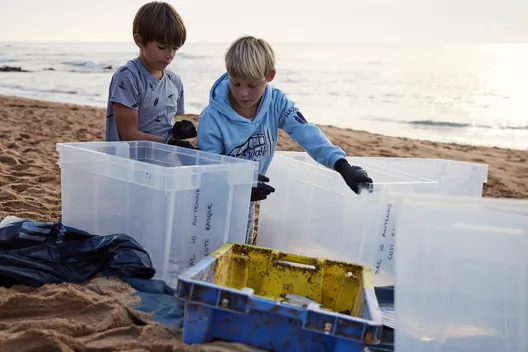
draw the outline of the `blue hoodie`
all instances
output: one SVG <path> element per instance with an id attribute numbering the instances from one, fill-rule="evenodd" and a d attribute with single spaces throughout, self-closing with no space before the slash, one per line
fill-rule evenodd
<path id="1" fill-rule="evenodd" d="M 258 108 L 255 118 L 251 120 L 239 115 L 231 106 L 228 99 L 229 87 L 228 73 L 224 73 L 214 84 L 210 92 L 209 104 L 202 112 L 199 119 L 197 144 L 200 150 L 259 162 L 259 173 L 265 175 L 276 149 L 279 128 L 283 130 L 317 162 L 332 169 L 336 161 L 347 156 L 342 149 L 333 145 L 320 129 L 312 123 L 308 123 L 294 103 L 280 90 L 267 85 Z"/>

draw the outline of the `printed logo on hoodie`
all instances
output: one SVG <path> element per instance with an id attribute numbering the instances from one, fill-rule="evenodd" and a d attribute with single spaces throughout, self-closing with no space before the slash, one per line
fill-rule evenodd
<path id="1" fill-rule="evenodd" d="M 273 138 L 267 126 L 262 134 L 255 134 L 250 137 L 243 143 L 235 147 L 229 152 L 228 156 L 238 158 L 249 160 L 258 161 L 263 157 L 271 155 L 272 148 L 273 144 Z"/>

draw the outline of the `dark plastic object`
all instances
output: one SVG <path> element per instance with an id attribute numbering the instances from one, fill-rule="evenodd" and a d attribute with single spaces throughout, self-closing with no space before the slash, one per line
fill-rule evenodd
<path id="1" fill-rule="evenodd" d="M 72 283 L 80 283 L 99 273 L 124 277 L 133 277 L 151 279 L 156 273 L 148 253 L 131 237 L 125 234 L 115 234 L 103 236 L 92 235 L 86 232 L 57 223 L 47 222 L 35 222 L 23 220 L 12 223 L 0 228 L 0 286 L 7 286 L 21 284 L 36 287 L 46 284 L 67 282 Z"/>

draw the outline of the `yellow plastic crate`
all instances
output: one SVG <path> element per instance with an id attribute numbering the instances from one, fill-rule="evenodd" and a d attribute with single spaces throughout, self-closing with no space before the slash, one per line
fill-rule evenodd
<path id="1" fill-rule="evenodd" d="M 382 315 L 374 292 L 371 269 L 358 264 L 321 258 L 311 258 L 256 246 L 227 243 L 178 277 L 177 294 L 186 304 L 183 339 L 186 344 L 201 343 L 218 339 L 245 343 L 256 347 L 278 351 L 357 351 L 362 343 L 375 344 L 379 342 L 382 326 Z"/>
<path id="2" fill-rule="evenodd" d="M 211 255 L 218 259 L 215 269 L 214 284 L 239 290 L 246 287 L 254 289 L 254 295 L 273 300 L 283 302 L 287 294 L 292 294 L 305 297 L 320 304 L 326 309 L 351 315 L 358 316 L 363 298 L 364 288 L 373 288 L 371 269 L 357 264 L 320 258 L 314 258 L 291 254 L 251 245 L 226 244 Z"/>

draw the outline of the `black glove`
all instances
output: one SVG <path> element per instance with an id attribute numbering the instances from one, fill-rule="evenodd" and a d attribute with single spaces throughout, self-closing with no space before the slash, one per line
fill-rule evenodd
<path id="1" fill-rule="evenodd" d="M 365 170 L 358 166 L 351 166 L 345 158 L 340 159 L 335 163 L 334 168 L 337 172 L 341 174 L 347 185 L 357 194 L 359 194 L 359 184 L 364 183 L 373 183 L 373 181 L 367 174 Z"/>
<path id="2" fill-rule="evenodd" d="M 187 120 L 181 120 L 183 121 L 179 121 L 175 122 L 172 128 L 172 138 L 181 140 L 184 139 L 188 139 L 193 138 L 197 136 L 197 131 L 194 125 L 191 121 Z"/>
<path id="3" fill-rule="evenodd" d="M 262 182 L 267 182 L 271 181 L 265 176 L 259 174 L 258 177 L 258 182 L 259 180 L 257 187 L 253 187 L 252 189 L 251 196 L 251 200 L 252 202 L 256 201 L 260 201 L 266 199 L 269 194 L 275 192 L 274 188 Z"/>
<path id="4" fill-rule="evenodd" d="M 198 148 L 192 145 L 190 142 L 172 138 L 170 138 L 167 140 L 167 144 L 180 147 L 191 149 L 198 150 Z"/>
<path id="5" fill-rule="evenodd" d="M 194 125 L 191 121 L 187 120 L 184 120 L 175 122 L 172 128 L 171 135 L 167 138 L 166 142 L 167 144 L 186 148 L 191 149 L 198 149 L 189 142 L 182 139 L 186 139 L 193 138 L 197 136 L 197 131 Z"/>

